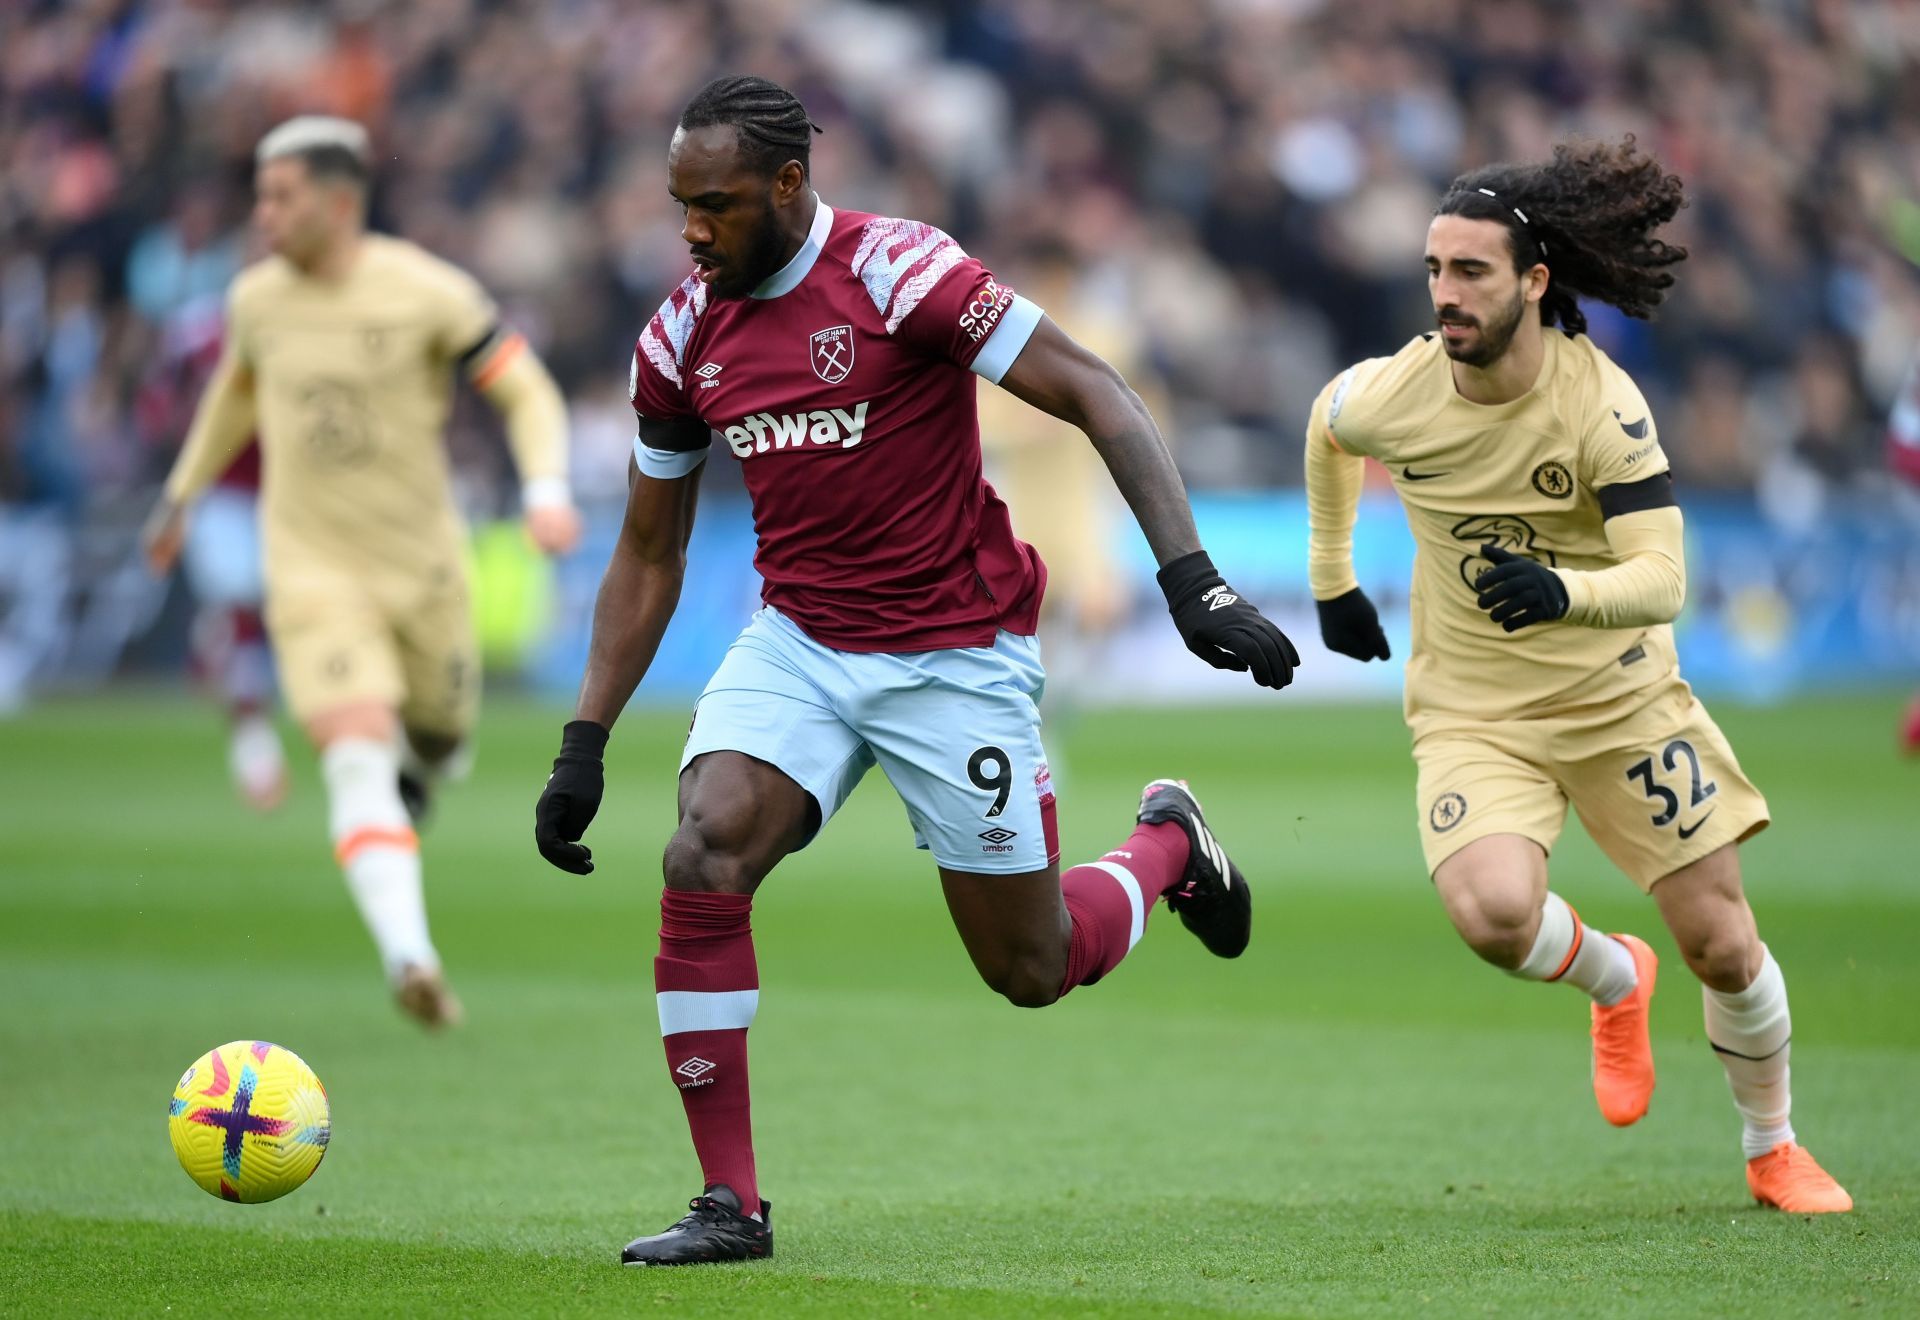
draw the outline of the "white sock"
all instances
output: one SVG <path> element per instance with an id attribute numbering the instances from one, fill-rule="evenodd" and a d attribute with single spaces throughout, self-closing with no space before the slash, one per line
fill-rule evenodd
<path id="1" fill-rule="evenodd" d="M 1637 985 L 1637 973 L 1630 951 L 1620 942 L 1583 924 L 1572 907 L 1551 891 L 1546 895 L 1539 931 L 1531 951 L 1514 974 L 1527 979 L 1564 982 L 1584 990 L 1596 1002 L 1604 1006 L 1615 1005 Z"/>
<path id="2" fill-rule="evenodd" d="M 1770 951 L 1763 950 L 1763 965 L 1752 983 L 1741 992 L 1725 993 L 1702 987 L 1706 1035 L 1724 1067 L 1737 1109 L 1743 1120 L 1743 1149 L 1748 1160 L 1763 1155 L 1781 1142 L 1792 1142 L 1789 1056 L 1791 1023 L 1784 978 Z"/>
<path id="3" fill-rule="evenodd" d="M 418 843 L 397 787 L 398 754 L 387 742 L 349 737 L 330 744 L 322 753 L 321 765 L 329 796 L 331 836 L 351 893 L 376 944 L 389 979 L 395 979 L 410 963 L 437 970 L 439 961 L 428 934 Z"/>

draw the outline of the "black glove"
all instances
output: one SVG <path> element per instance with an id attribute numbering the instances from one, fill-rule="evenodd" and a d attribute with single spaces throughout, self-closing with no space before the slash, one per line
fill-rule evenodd
<path id="1" fill-rule="evenodd" d="M 1372 659 L 1389 660 L 1390 651 L 1375 608 L 1360 588 L 1356 588 L 1330 600 L 1316 602 L 1322 638 L 1328 649 L 1363 662 Z"/>
<path id="2" fill-rule="evenodd" d="M 1565 584 L 1555 571 L 1532 559 L 1517 555 L 1488 543 L 1480 553 L 1495 566 L 1481 572 L 1475 582 L 1478 607 L 1489 612 L 1490 618 L 1510 634 L 1530 625 L 1560 620 L 1568 613 L 1569 599 Z"/>
<path id="3" fill-rule="evenodd" d="M 1300 659 L 1291 641 L 1253 606 L 1227 586 L 1204 551 L 1196 551 L 1168 563 L 1157 574 L 1175 623 L 1188 649 L 1214 667 L 1239 672 L 1250 671 L 1257 684 L 1278 690 L 1290 682 Z"/>
<path id="4" fill-rule="evenodd" d="M 574 720 L 564 726 L 561 750 L 536 807 L 535 840 L 542 856 L 558 868 L 583 875 L 594 871 L 590 850 L 578 842 L 595 816 L 601 801 L 604 787 L 602 758 L 610 730 L 592 721 Z"/>

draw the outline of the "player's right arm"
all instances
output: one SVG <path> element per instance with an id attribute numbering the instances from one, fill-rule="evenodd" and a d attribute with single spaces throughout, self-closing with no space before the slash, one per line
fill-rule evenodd
<path id="1" fill-rule="evenodd" d="M 609 730 L 645 674 L 674 611 L 684 577 L 686 548 L 693 526 L 702 463 L 677 476 L 650 476 L 635 462 L 630 469 L 630 489 L 623 524 L 597 597 L 587 664 L 574 716 Z M 699 443 L 706 443 L 706 426 L 697 420 L 681 419 L 668 423 L 642 422 L 641 444 L 652 449 L 663 431 L 699 429 Z M 658 447 L 685 451 L 685 438 L 676 445 Z"/>
<path id="2" fill-rule="evenodd" d="M 649 476 L 637 459 L 630 467 L 629 496 L 620 533 L 597 596 L 587 664 L 573 720 L 564 727 L 561 750 L 536 807 L 535 840 L 540 853 L 554 866 L 582 875 L 594 870 L 590 850 L 579 842 L 596 813 L 604 791 L 603 755 L 612 725 L 645 674 L 676 607 L 684 575 L 686 548 L 692 528 L 702 464 L 692 464 L 676 475 Z M 704 450 L 708 437 L 703 423 L 684 417 L 665 423 L 642 420 L 638 451 L 691 451 L 694 441 Z"/>
<path id="3" fill-rule="evenodd" d="M 1324 643 L 1331 650 L 1361 661 L 1390 658 L 1390 651 L 1375 608 L 1359 586 L 1352 564 L 1352 535 L 1364 482 L 1365 459 L 1341 447 L 1330 422 L 1334 398 L 1350 387 L 1355 371 L 1351 368 L 1324 389 L 1311 409 L 1306 438 L 1305 471 L 1309 520 L 1309 576 Z"/>
<path id="4" fill-rule="evenodd" d="M 242 353 L 236 318 L 230 303 L 227 338 L 219 362 L 200 401 L 186 439 L 142 534 L 143 547 L 152 571 L 159 576 L 171 571 L 184 543 L 185 509 L 232 463 L 256 431 L 257 421 L 253 374 Z"/>

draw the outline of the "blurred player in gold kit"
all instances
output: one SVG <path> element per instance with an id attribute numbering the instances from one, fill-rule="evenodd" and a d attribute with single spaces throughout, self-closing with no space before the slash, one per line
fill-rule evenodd
<path id="1" fill-rule="evenodd" d="M 1788 1003 L 1782 972 L 1761 940 L 1743 892 L 1736 845 L 1768 825 L 1767 806 L 1678 670 L 1670 625 L 1685 597 L 1682 519 L 1648 407 L 1631 380 L 1587 337 L 1577 295 L 1650 317 L 1686 253 L 1652 235 L 1682 206 L 1681 183 L 1628 140 L 1616 145 L 1561 145 L 1547 164 L 1490 166 L 1453 181 L 1428 230 L 1425 262 L 1438 326 L 1389 357 L 1360 362 L 1332 381 L 1314 404 L 1306 438 L 1312 582 L 1327 646 L 1357 659 L 1389 658 L 1377 616 L 1352 574 L 1351 536 L 1367 455 L 1391 471 L 1417 542 L 1405 706 L 1418 770 L 1418 823 L 1435 888 L 1460 936 L 1484 959 L 1523 978 L 1573 984 L 1592 998 L 1593 1089 L 1607 1121 L 1625 1127 L 1645 1114 L 1656 1079 L 1647 1023 L 1658 961 L 1641 939 L 1591 930 L 1548 886 L 1547 859 L 1571 802 L 1599 847 L 1653 899 L 1703 990 L 1706 1036 L 1723 1063 L 1743 1125 L 1749 1188 L 1758 1201 L 1798 1214 L 1849 1210 L 1852 1199 L 1796 1141 L 1790 1120 Z"/>
<path id="2" fill-rule="evenodd" d="M 555 384 L 521 337 L 499 327 L 493 302 L 468 275 L 411 244 L 365 230 L 369 171 L 367 134 L 352 121 L 310 116 L 289 121 L 264 137 L 257 151 L 255 220 L 274 255 L 242 272 L 230 289 L 224 352 L 146 532 L 154 570 L 166 572 L 180 553 L 187 510 L 257 429 L 260 441 L 267 622 L 287 703 L 320 754 L 334 850 L 403 1010 L 428 1026 L 452 1025 L 461 1015 L 428 934 L 416 825 L 435 779 L 458 757 L 477 712 L 480 676 L 465 564 L 465 528 L 452 500 L 443 436 L 455 373 L 463 374 L 503 415 L 519 472 L 528 533 L 542 551 L 562 554 L 576 545 L 581 527 L 568 488 L 564 405 Z"/>

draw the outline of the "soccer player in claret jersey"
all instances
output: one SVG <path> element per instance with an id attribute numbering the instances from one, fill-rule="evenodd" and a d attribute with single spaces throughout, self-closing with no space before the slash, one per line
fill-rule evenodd
<path id="1" fill-rule="evenodd" d="M 333 849 L 403 1011 L 430 1028 L 451 1025 L 461 1013 L 429 936 L 416 829 L 435 780 L 456 764 L 477 711 L 479 667 L 467 585 L 464 529 L 452 498 L 442 433 L 455 374 L 463 374 L 503 415 L 521 477 L 528 533 L 543 550 L 558 554 L 576 543 L 580 527 L 566 477 L 566 418 L 558 389 L 519 336 L 501 329 L 492 301 L 470 276 L 409 243 L 364 229 L 370 176 L 366 131 L 349 120 L 305 115 L 270 131 L 257 148 L 255 221 L 274 254 L 242 272 L 230 289 L 224 349 L 145 535 L 149 561 L 164 573 L 182 552 L 187 510 L 258 430 L 266 618 L 287 703 L 320 754 Z"/>
<path id="2" fill-rule="evenodd" d="M 1548 885 L 1547 861 L 1570 800 L 1597 844 L 1652 899 L 1704 990 L 1705 1034 L 1723 1064 L 1742 1121 L 1749 1188 L 1758 1200 L 1798 1214 L 1848 1210 L 1852 1200 L 1796 1141 L 1789 1113 L 1789 1012 L 1783 972 L 1760 939 L 1742 888 L 1737 846 L 1769 823 L 1767 806 L 1678 670 L 1670 626 L 1684 599 L 1682 521 L 1653 421 L 1635 384 L 1586 336 L 1580 296 L 1650 317 L 1686 253 L 1653 235 L 1682 205 L 1682 183 L 1626 141 L 1559 146 L 1547 164 L 1492 166 L 1456 179 L 1428 228 L 1425 260 L 1438 329 L 1340 374 L 1315 401 L 1306 435 L 1312 582 L 1326 645 L 1358 660 L 1389 658 L 1378 616 L 1353 577 L 1350 541 L 1367 455 L 1388 466 L 1417 539 L 1405 705 L 1418 771 L 1418 823 L 1435 889 L 1460 935 L 1482 958 L 1524 979 L 1571 983 L 1592 999 L 1593 1089 L 1605 1119 L 1623 1127 L 1645 1115 L 1656 1080 L 1647 1023 L 1658 963 L 1643 940 L 1593 931 Z"/>
<path id="3" fill-rule="evenodd" d="M 1180 780 L 1148 783 L 1131 836 L 1099 860 L 1059 873 L 1053 792 L 1034 708 L 1043 677 L 1034 631 L 1045 572 L 982 477 L 973 373 L 1081 427 L 1101 454 L 1162 566 L 1159 577 L 1183 640 L 1202 658 L 1278 689 L 1289 681 L 1298 656 L 1280 631 L 1223 582 L 1200 547 L 1182 485 L 1153 421 L 1122 380 L 935 227 L 833 208 L 809 186 L 810 121 L 794 96 L 761 78 L 729 77 L 710 83 L 688 104 L 668 149 L 668 176 L 696 268 L 641 333 L 631 369 L 639 438 L 625 525 L 602 585 L 578 708 L 537 809 L 536 841 L 553 864 L 584 874 L 592 863 L 580 840 L 602 797 L 602 752 L 613 723 L 643 675 L 678 599 L 699 476 L 713 436 L 741 462 L 752 502 L 765 599 L 701 695 L 680 765 L 680 826 L 667 847 L 656 992 L 669 1078 L 680 1090 L 706 1187 L 682 1221 L 624 1248 L 623 1262 L 640 1265 L 767 1257 L 774 1243 L 751 1143 L 746 1038 L 759 994 L 749 916 L 753 891 L 782 857 L 806 845 L 876 763 L 900 793 L 920 845 L 933 853 L 952 918 L 982 979 L 1017 1005 L 1040 1007 L 1111 972 L 1139 938 L 1160 897 L 1216 956 L 1237 957 L 1250 938 L 1250 895 Z"/>

